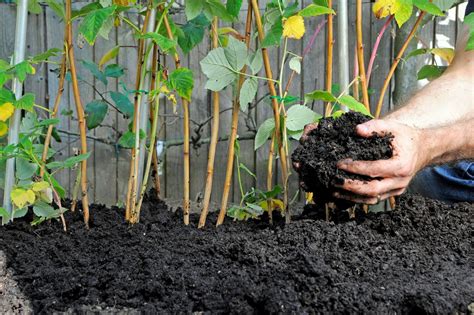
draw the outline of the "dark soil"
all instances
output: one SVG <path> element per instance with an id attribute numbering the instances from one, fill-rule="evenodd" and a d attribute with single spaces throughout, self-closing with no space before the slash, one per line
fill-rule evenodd
<path id="1" fill-rule="evenodd" d="M 300 165 L 298 171 L 301 180 L 304 184 L 303 189 L 308 192 L 313 192 L 317 203 L 325 203 L 329 201 L 336 201 L 331 196 L 336 189 L 334 185 L 343 183 L 345 178 L 364 180 L 373 180 L 370 177 L 352 174 L 338 169 L 336 165 L 340 161 L 344 159 L 374 161 L 372 160 L 388 159 L 392 157 L 392 152 L 391 141 L 393 137 L 389 135 L 382 137 L 375 135 L 368 138 L 359 137 L 355 132 L 355 127 L 360 124 L 372 119 L 368 116 L 354 112 L 349 112 L 336 119 L 332 118 L 325 118 L 320 121 L 317 128 L 311 131 L 306 141 L 296 149 L 292 156 L 292 160 Z M 347 209 L 347 205 L 342 207 Z"/>
<path id="2" fill-rule="evenodd" d="M 277 224 L 271 227 L 263 221 L 233 222 L 229 220 L 217 230 L 212 225 L 202 231 L 195 228 L 199 217 L 193 216 L 189 227 L 183 227 L 180 213 L 171 213 L 163 204 L 147 202 L 144 206 L 141 223 L 131 228 L 123 222 L 123 210 L 92 206 L 94 220 L 89 231 L 84 228 L 80 214 L 68 213 L 69 233 L 63 233 L 59 221 L 32 228 L 25 219 L 0 228 L 0 249 L 5 253 L 8 267 L 23 293 L 31 301 L 36 314 L 67 310 L 80 313 L 84 305 L 102 309 L 109 307 L 138 311 L 142 313 L 186 313 L 199 312 L 247 314 L 252 313 L 306 313 L 449 314 L 457 311 L 468 313 L 468 305 L 474 301 L 473 240 L 474 206 L 470 204 L 449 205 L 415 196 L 403 196 L 400 201 L 398 210 L 389 213 L 369 214 L 366 218 L 338 224 L 300 217 L 289 225 Z M 211 215 L 210 222 L 215 222 L 215 216 Z"/>

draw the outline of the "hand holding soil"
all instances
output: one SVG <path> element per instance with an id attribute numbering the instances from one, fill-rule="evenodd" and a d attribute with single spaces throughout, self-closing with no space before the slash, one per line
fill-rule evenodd
<path id="1" fill-rule="evenodd" d="M 420 131 L 414 128 L 398 123 L 385 120 L 371 120 L 356 127 L 356 131 L 359 136 L 366 138 L 373 137 L 374 134 L 383 137 L 387 135 L 392 135 L 393 139 L 391 143 L 393 150 L 393 155 L 390 159 L 384 160 L 368 161 L 348 159 L 341 161 L 337 164 L 338 169 L 354 174 L 375 178 L 378 180 L 364 181 L 357 179 L 345 179 L 343 184 L 335 184 L 344 191 L 333 193 L 335 197 L 352 201 L 358 203 L 375 204 L 392 196 L 398 196 L 405 192 L 408 185 L 413 177 L 426 163 L 428 154 L 423 146 Z"/>

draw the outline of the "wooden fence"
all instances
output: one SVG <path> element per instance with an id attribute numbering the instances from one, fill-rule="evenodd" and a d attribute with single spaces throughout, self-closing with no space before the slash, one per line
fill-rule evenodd
<path id="1" fill-rule="evenodd" d="M 92 201 L 110 204 L 122 203 L 125 198 L 129 166 L 130 151 L 116 146 L 121 133 L 126 129 L 129 122 L 111 107 L 103 126 L 89 132 L 88 144 L 92 154 L 89 164 L 90 197 Z M 209 51 L 210 41 L 206 39 L 188 55 L 183 57 L 183 65 L 195 71 L 195 85 L 191 107 L 191 130 L 196 144 L 191 146 L 191 198 L 199 201 L 205 184 L 208 144 L 202 140 L 210 137 L 210 124 L 203 124 L 211 115 L 211 99 L 209 91 L 203 89 L 206 79 L 200 70 L 199 62 Z M 161 178 L 163 195 L 168 198 L 179 199 L 182 195 L 182 145 L 182 122 L 179 105 L 175 116 L 172 105 L 162 100 L 159 140 L 163 141 L 166 148 L 161 156 Z M 91 60 L 97 63 L 106 51 L 117 45 L 122 46 L 115 62 L 120 64 L 127 70 L 123 82 L 129 87 L 133 86 L 136 69 L 136 41 L 128 28 L 123 26 L 110 32 L 109 41 L 99 38 L 93 48 L 83 41 L 75 40 L 77 60 Z M 34 55 L 54 47 L 63 47 L 63 22 L 48 8 L 44 8 L 41 14 L 29 14 L 27 38 L 27 55 Z M 314 46 L 303 62 L 301 75 L 296 78 L 290 91 L 294 95 L 301 96 L 315 89 L 323 89 L 325 66 L 325 32 L 321 32 Z M 452 9 L 447 17 L 438 18 L 426 25 L 418 37 L 420 43 L 429 47 L 452 47 L 459 31 L 465 4 Z M 50 108 L 57 92 L 58 80 L 54 70 L 58 68 L 57 64 L 44 64 L 37 68 L 37 74 L 26 82 L 25 90 L 37 94 L 37 103 Z M 265 188 L 267 147 L 254 151 L 254 140 L 241 140 L 241 161 L 256 174 L 256 180 L 249 176 L 243 176 L 243 183 L 246 188 L 254 187 Z M 7 59 L 11 56 L 14 45 L 15 5 L 3 3 L 0 7 L 0 58 Z M 63 141 L 52 144 L 58 152 L 57 159 L 63 159 L 72 155 L 78 146 L 77 123 L 73 116 L 61 116 L 61 122 L 58 127 Z M 389 32 L 382 40 L 370 88 L 379 91 L 394 55 L 394 32 Z M 272 116 L 271 108 L 264 100 L 252 107 L 248 114 L 240 113 L 239 134 L 249 134 L 268 118 Z M 79 67 L 79 76 L 91 84 L 80 84 L 84 104 L 100 98 L 100 93 L 119 89 L 118 80 L 109 80 L 107 87 L 95 80 L 84 67 Z M 367 60 L 383 21 L 376 20 L 371 12 L 371 4 L 368 0 L 364 5 L 364 38 Z M 218 201 L 222 192 L 225 173 L 227 142 L 222 140 L 218 145 L 216 158 L 213 200 Z M 231 105 L 230 91 L 224 91 L 221 96 L 222 118 L 219 132 L 222 138 L 230 133 Z M 349 13 L 350 47 L 354 47 L 355 35 L 355 1 L 350 1 Z M 74 171 L 64 171 L 58 175 L 60 182 L 71 192 L 76 176 Z M 65 89 L 60 110 L 75 112 L 70 86 Z M 301 41 L 290 41 L 289 48 L 300 55 L 308 43 L 310 35 Z M 280 53 L 279 49 L 270 49 L 274 73 L 278 73 Z M 311 34 L 324 17 L 310 18 L 306 24 L 307 32 Z M 234 28 L 243 33 L 246 10 L 246 6 L 242 9 L 240 21 L 234 24 Z M 236 202 L 240 196 L 236 178 L 230 195 Z M 261 82 L 256 99 L 264 98 L 267 93 L 267 87 Z M 392 108 L 392 96 L 387 95 L 384 105 L 384 112 Z M 177 22 L 185 22 L 184 13 L 178 13 L 172 18 Z M 296 176 L 292 175 L 291 188 L 294 193 L 298 186 Z M 312 104 L 315 111 L 322 112 L 322 104 Z M 174 70 L 173 61 L 168 59 L 164 63 Z M 416 64 L 419 68 L 426 58 L 418 58 Z M 129 14 L 130 19 L 137 21 L 138 14 Z M 302 8 L 312 0 L 299 1 Z M 371 98 L 371 103 L 375 104 L 377 96 L 376 92 Z M 83 6 L 86 2 L 76 2 L 75 8 Z M 338 60 L 334 65 L 337 74 Z M 199 133 L 194 132 L 201 125 Z M 335 25 L 337 35 L 337 15 Z M 336 42 L 335 53 L 339 49 Z M 351 70 L 354 63 L 350 60 Z M 393 23 L 392 30 L 396 27 Z"/>

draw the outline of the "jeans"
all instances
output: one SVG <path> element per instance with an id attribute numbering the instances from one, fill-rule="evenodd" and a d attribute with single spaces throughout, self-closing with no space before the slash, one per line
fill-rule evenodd
<path id="1" fill-rule="evenodd" d="M 474 202 L 474 161 L 461 161 L 454 164 L 449 164 L 438 166 L 434 166 L 426 167 L 417 174 L 410 184 L 408 191 L 413 193 L 417 193 L 423 196 L 444 201 L 449 203 L 464 202 Z"/>

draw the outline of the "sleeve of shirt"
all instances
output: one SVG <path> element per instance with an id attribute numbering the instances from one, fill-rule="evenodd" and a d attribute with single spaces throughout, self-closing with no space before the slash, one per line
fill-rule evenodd
<path id="1" fill-rule="evenodd" d="M 474 0 L 469 0 L 468 3 L 468 4 L 466 8 L 465 16 L 469 15 L 469 14 L 474 12 Z"/>

